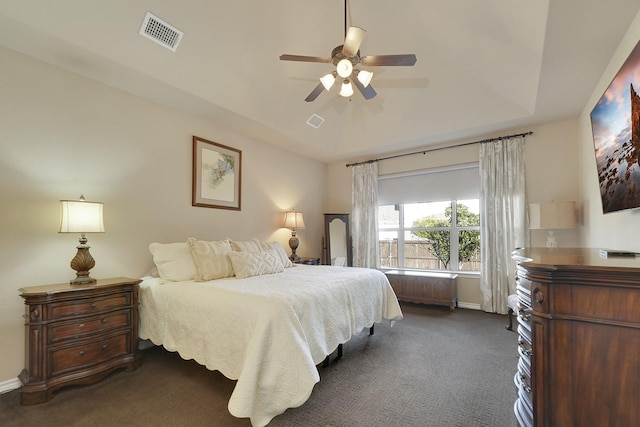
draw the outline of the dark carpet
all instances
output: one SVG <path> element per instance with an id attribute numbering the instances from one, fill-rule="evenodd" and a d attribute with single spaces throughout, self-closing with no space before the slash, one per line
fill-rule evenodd
<path id="1" fill-rule="evenodd" d="M 513 380 L 517 362 L 517 334 L 505 330 L 506 317 L 473 310 L 457 309 L 452 313 L 445 308 L 403 304 L 404 319 L 390 327 L 388 322 L 377 324 L 375 334 L 369 337 L 367 329 L 344 345 L 344 358 L 333 361 L 327 368 L 319 368 L 321 380 L 315 387 L 310 399 L 300 407 L 291 409 L 273 419 L 269 426 L 339 426 L 514 427 L 516 423 L 512 408 L 516 397 Z M 59 389 L 48 403 L 32 406 L 19 406 L 19 390 L 0 395 L 0 426 L 179 426 L 200 427 L 250 426 L 249 419 L 237 419 L 228 413 L 227 404 L 235 383 L 222 375 L 159 348 L 144 350 L 143 366 L 132 373 L 116 372 L 97 384 Z"/>

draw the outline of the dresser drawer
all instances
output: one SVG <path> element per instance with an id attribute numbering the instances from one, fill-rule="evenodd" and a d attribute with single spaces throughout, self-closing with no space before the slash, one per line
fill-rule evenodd
<path id="1" fill-rule="evenodd" d="M 50 351 L 50 375 L 53 376 L 59 375 L 71 370 L 77 370 L 104 362 L 115 357 L 128 354 L 130 340 L 130 331 L 124 331 L 120 334 L 105 338 L 98 341 L 88 342 L 61 348 Z"/>
<path id="2" fill-rule="evenodd" d="M 516 374 L 515 380 L 518 387 L 518 395 L 521 401 L 526 404 L 531 413 L 533 412 L 533 401 L 531 383 L 531 374 L 529 369 L 521 358 L 518 365 L 518 370 Z"/>
<path id="3" fill-rule="evenodd" d="M 123 292 L 116 294 L 100 297 L 80 299 L 69 301 L 63 301 L 50 304 L 49 311 L 49 319 L 55 319 L 70 316 L 84 315 L 124 307 L 130 306 L 132 301 L 132 292 Z"/>
<path id="4" fill-rule="evenodd" d="M 532 409 L 527 405 L 529 404 L 525 401 L 520 396 L 516 401 L 515 407 L 514 407 L 519 427 L 525 427 L 534 426 L 533 415 Z"/>
<path id="5" fill-rule="evenodd" d="M 68 339 L 73 339 L 82 338 L 97 333 L 102 333 L 122 327 L 129 327 L 131 324 L 131 310 L 126 309 L 115 312 L 111 312 L 96 316 L 76 319 L 68 321 L 54 323 L 49 325 L 48 340 L 49 343 L 56 343 Z"/>

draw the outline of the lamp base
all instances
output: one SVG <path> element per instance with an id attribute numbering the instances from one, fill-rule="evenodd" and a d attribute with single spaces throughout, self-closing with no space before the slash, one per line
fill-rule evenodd
<path id="1" fill-rule="evenodd" d="M 96 279 L 89 277 L 89 270 L 95 266 L 95 261 L 89 251 L 90 246 L 85 244 L 81 244 L 77 247 L 78 251 L 70 264 L 72 269 L 76 270 L 76 278 L 70 281 L 71 284 L 86 284 L 95 283 Z"/>
<path id="2" fill-rule="evenodd" d="M 295 236 L 294 232 L 292 236 L 289 240 L 289 245 L 292 251 L 292 253 L 290 257 L 289 258 L 292 262 L 297 263 L 300 259 L 300 258 L 296 253 L 296 251 L 299 245 L 299 239 Z"/>
<path id="3" fill-rule="evenodd" d="M 83 285 L 95 283 L 97 282 L 97 280 L 87 275 L 86 276 L 78 275 L 75 279 L 71 280 L 70 279 L 70 284 L 75 285 Z"/>

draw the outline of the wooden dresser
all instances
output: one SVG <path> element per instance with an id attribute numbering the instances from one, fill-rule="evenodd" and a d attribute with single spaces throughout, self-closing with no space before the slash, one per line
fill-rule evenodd
<path id="1" fill-rule="evenodd" d="M 26 305 L 26 366 L 19 377 L 23 385 L 21 392 L 21 405 L 37 404 L 49 400 L 56 389 L 68 385 L 89 384 L 100 380 L 114 370 L 124 368 L 130 371 L 137 369 L 141 363 L 141 355 L 138 351 L 138 285 L 141 280 L 126 278 L 98 280 L 95 284 L 73 285 L 67 283 L 23 288 L 19 289 Z"/>
<path id="2" fill-rule="evenodd" d="M 640 258 L 603 258 L 597 249 L 530 248 L 514 252 L 514 259 L 518 262 L 517 291 L 519 306 L 518 328 L 519 360 L 515 381 L 518 394 L 514 410 L 520 426 L 576 427 L 589 426 L 631 426 L 640 424 Z"/>

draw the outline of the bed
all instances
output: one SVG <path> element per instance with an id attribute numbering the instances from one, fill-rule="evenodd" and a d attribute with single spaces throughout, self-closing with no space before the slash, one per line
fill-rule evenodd
<path id="1" fill-rule="evenodd" d="M 144 277 L 140 287 L 140 337 L 179 353 L 182 358 L 195 361 L 211 370 L 217 370 L 227 377 L 237 381 L 228 404 L 229 413 L 237 417 L 249 417 L 253 426 L 264 426 L 286 409 L 300 406 L 309 398 L 314 386 L 320 379 L 317 366 L 340 345 L 362 330 L 386 319 L 392 322 L 402 319 L 402 313 L 394 292 L 384 274 L 374 269 L 329 266 L 287 265 L 276 272 L 246 276 L 242 274 L 209 280 L 188 279 L 189 275 L 172 277 L 187 280 L 172 280 L 165 277 Z M 162 272 L 162 263 L 152 249 L 157 268 Z M 266 251 L 256 251 L 257 258 L 265 258 Z M 280 258 L 287 253 L 276 248 Z M 231 254 L 225 252 L 226 258 L 232 258 Z M 172 271 L 178 271 L 174 262 Z"/>

